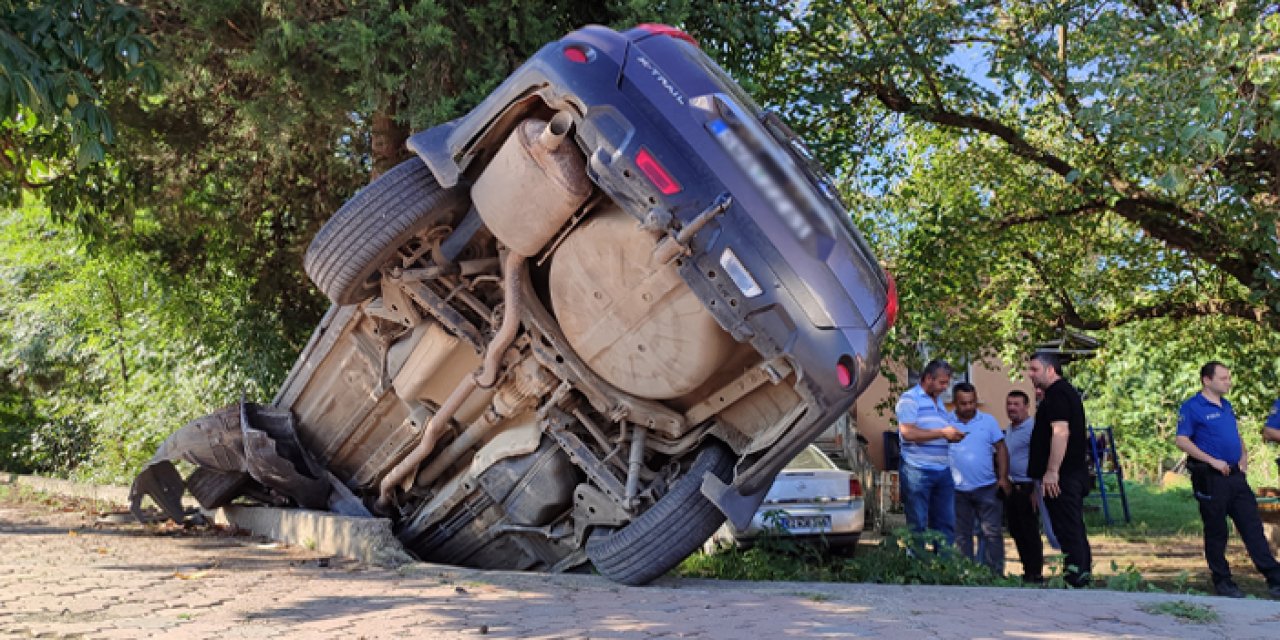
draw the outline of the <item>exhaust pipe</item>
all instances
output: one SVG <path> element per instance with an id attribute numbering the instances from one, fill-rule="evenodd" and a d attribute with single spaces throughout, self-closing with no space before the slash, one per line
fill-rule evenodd
<path id="1" fill-rule="evenodd" d="M 475 388 L 489 389 L 496 383 L 501 367 L 503 356 L 516 337 L 522 312 L 519 284 L 526 257 L 514 251 L 508 251 L 504 261 L 504 297 L 506 304 L 502 325 L 487 349 L 482 366 L 473 375 L 464 377 L 437 412 L 429 421 L 418 443 L 413 450 L 384 477 L 380 484 L 380 494 L 375 507 L 383 513 L 389 512 L 396 488 L 417 469 L 432 451 L 454 415 Z"/>

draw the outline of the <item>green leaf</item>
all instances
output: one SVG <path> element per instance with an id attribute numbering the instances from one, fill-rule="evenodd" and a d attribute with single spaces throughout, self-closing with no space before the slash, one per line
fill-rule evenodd
<path id="1" fill-rule="evenodd" d="M 1200 117 L 1207 121 L 1215 121 L 1218 115 L 1218 104 L 1216 96 L 1211 93 L 1205 93 L 1200 96 L 1198 103 L 1198 109 Z"/>
<path id="2" fill-rule="evenodd" d="M 1170 167 L 1157 181 L 1157 185 L 1163 189 L 1171 192 L 1178 191 L 1181 187 L 1183 183 L 1183 172 L 1175 167 Z"/>

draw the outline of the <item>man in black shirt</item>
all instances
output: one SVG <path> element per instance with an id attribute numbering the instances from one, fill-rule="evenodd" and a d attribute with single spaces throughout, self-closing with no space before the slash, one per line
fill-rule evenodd
<path id="1" fill-rule="evenodd" d="M 1066 582 L 1075 587 L 1083 587 L 1089 584 L 1092 562 L 1091 551 L 1083 518 L 1083 500 L 1092 487 L 1086 459 L 1087 425 L 1082 399 L 1078 391 L 1062 377 L 1060 361 L 1053 354 L 1037 353 L 1029 360 L 1027 373 L 1035 387 L 1043 391 L 1043 399 L 1038 406 L 1031 438 L 1027 476 L 1041 481 L 1050 520 L 1066 558 Z"/>

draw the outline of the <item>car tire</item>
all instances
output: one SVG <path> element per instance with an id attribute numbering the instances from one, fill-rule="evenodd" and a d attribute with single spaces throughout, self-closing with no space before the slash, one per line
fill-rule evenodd
<path id="1" fill-rule="evenodd" d="M 314 284 L 337 305 L 355 304 L 379 294 L 379 271 L 413 236 L 435 225 L 448 222 L 460 211 L 465 201 L 458 189 L 443 189 L 421 159 L 414 157 L 391 169 L 366 186 L 340 208 L 313 239 L 304 257 L 304 269 Z"/>
<path id="2" fill-rule="evenodd" d="M 587 556 L 600 573 L 614 581 L 629 585 L 644 585 L 663 575 L 701 547 L 726 518 L 700 491 L 704 475 L 708 470 L 725 482 L 729 480 L 735 457 L 727 447 L 718 443 L 710 443 L 702 448 L 689 470 L 674 482 L 670 490 L 650 508 L 623 528 L 608 532 L 597 529 L 587 541 Z"/>

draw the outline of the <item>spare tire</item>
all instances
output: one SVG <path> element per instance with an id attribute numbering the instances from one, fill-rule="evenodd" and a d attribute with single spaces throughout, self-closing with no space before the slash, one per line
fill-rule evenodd
<path id="1" fill-rule="evenodd" d="M 621 529 L 610 532 L 597 529 L 587 541 L 586 552 L 598 572 L 614 581 L 629 585 L 644 585 L 663 575 L 700 547 L 726 519 L 723 513 L 701 493 L 704 474 L 709 471 L 725 482 L 729 481 L 735 457 L 727 446 L 713 441 L 703 446 L 689 470 L 675 481 L 670 490 L 645 512 Z"/>
<path id="2" fill-rule="evenodd" d="M 304 269 L 310 278 L 336 305 L 356 304 L 378 294 L 380 270 L 412 236 L 439 224 L 448 223 L 465 208 L 465 199 L 459 189 L 443 189 L 421 159 L 414 157 L 387 171 L 360 191 L 337 211 L 313 239 L 304 257 Z"/>

